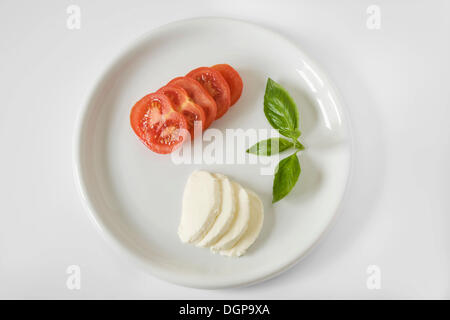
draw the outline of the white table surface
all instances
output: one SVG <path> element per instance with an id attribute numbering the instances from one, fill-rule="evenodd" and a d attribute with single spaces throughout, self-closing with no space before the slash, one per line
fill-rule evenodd
<path id="1" fill-rule="evenodd" d="M 46 298 L 78 299 L 83 298 L 205 299 L 402 298 L 450 298 L 450 93 L 450 34 L 450 1 L 356 1 L 240 1 L 94 1 L 82 0 L 24 1 L 0 1 L 0 141 L 1 145 L 0 192 L 0 298 Z M 143 272 L 129 261 L 124 260 L 104 240 L 88 218 L 75 187 L 72 169 L 72 142 L 75 120 L 89 91 L 102 71 L 133 39 L 153 28 L 172 21 L 199 16 L 231 17 L 253 22 L 274 29 L 295 41 L 327 72 L 338 88 L 349 111 L 354 137 L 354 160 L 351 180 L 341 213 L 333 227 L 312 253 L 294 267 L 276 278 L 251 287 L 213 291 L 185 288 L 165 282 Z M 77 4 L 81 10 L 81 30 L 69 30 L 66 26 L 67 6 Z M 373 3 L 381 9 L 381 30 L 371 30 L 366 27 L 367 9 Z M 81 290 L 68 290 L 66 268 L 77 264 L 81 269 Z M 381 289 L 371 291 L 366 286 L 368 265 L 377 265 L 381 271 Z"/>

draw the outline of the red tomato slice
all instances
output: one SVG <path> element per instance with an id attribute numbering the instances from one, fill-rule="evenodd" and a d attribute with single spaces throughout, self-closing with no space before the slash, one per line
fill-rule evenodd
<path id="1" fill-rule="evenodd" d="M 205 113 L 202 108 L 193 102 L 189 97 L 187 92 L 183 89 L 175 85 L 167 85 L 158 90 L 158 92 L 163 94 L 168 97 L 171 102 L 174 109 L 185 117 L 187 123 L 188 129 L 192 138 L 194 135 L 194 121 L 200 121 L 202 131 L 205 127 L 206 123 L 206 118 Z"/>
<path id="2" fill-rule="evenodd" d="M 183 89 L 187 92 L 189 97 L 198 105 L 203 108 L 206 118 L 205 129 L 209 127 L 212 122 L 216 119 L 217 110 L 217 106 L 215 101 L 203 87 L 196 81 L 190 78 L 186 77 L 177 77 L 169 82 L 169 85 L 175 85 Z"/>
<path id="3" fill-rule="evenodd" d="M 199 82 L 208 92 L 214 99 L 217 105 L 217 112 L 216 119 L 222 117 L 227 111 L 230 106 L 231 99 L 230 88 L 225 79 L 220 72 L 211 68 L 205 67 L 202 67 L 195 69 L 188 73 L 187 76 L 192 78 Z"/>
<path id="4" fill-rule="evenodd" d="M 135 104 L 132 109 L 130 115 L 130 122 L 133 130 L 142 142 L 149 148 L 156 153 L 165 154 L 172 152 L 176 148 L 180 146 L 187 137 L 187 122 L 183 116 L 172 108 L 170 100 L 164 95 L 160 93 L 152 93 L 144 97 Z"/>
<path id="5" fill-rule="evenodd" d="M 224 77 L 230 88 L 231 102 L 230 106 L 234 105 L 240 97 L 242 93 L 243 86 L 243 82 L 238 72 L 228 64 L 218 64 L 210 67 L 220 72 L 223 77 Z"/>

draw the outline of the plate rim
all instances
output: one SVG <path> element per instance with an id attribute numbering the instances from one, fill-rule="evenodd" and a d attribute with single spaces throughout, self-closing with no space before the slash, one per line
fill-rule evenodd
<path id="1" fill-rule="evenodd" d="M 178 20 L 167 23 L 151 29 L 137 37 L 119 51 L 102 70 L 89 91 L 77 115 L 72 142 L 72 166 L 75 183 L 86 213 L 101 235 L 121 256 L 132 259 L 134 263 L 138 264 L 152 275 L 168 282 L 187 287 L 203 289 L 218 289 L 249 286 L 268 280 L 275 277 L 291 268 L 310 253 L 324 237 L 336 222 L 337 217 L 341 214 L 342 204 L 347 196 L 354 165 L 354 143 L 353 132 L 348 109 L 346 108 L 342 98 L 333 81 L 322 69 L 318 64 L 307 55 L 297 43 L 279 32 L 259 24 L 239 19 L 213 16 L 206 16 Z M 86 122 L 92 101 L 100 86 L 117 64 L 121 62 L 126 56 L 140 45 L 143 40 L 148 39 L 162 30 L 188 23 L 206 21 L 221 21 L 241 24 L 257 28 L 272 35 L 296 48 L 304 60 L 316 70 L 325 81 L 336 98 L 339 110 L 345 118 L 344 125 L 348 136 L 349 158 L 345 184 L 339 201 L 329 222 L 307 249 L 299 253 L 288 263 L 262 276 L 256 276 L 245 281 L 230 281 L 226 283 L 199 283 L 182 276 L 175 277 L 173 272 L 166 272 L 160 268 L 150 264 L 141 257 L 131 252 L 101 220 L 90 198 L 82 172 L 81 156 L 83 128 Z"/>

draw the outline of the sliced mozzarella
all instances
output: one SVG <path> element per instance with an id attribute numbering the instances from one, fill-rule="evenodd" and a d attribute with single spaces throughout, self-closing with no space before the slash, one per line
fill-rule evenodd
<path id="1" fill-rule="evenodd" d="M 243 187 L 236 183 L 232 182 L 233 187 L 235 191 L 238 196 L 238 204 L 236 213 L 233 221 L 228 231 L 211 247 L 212 251 L 217 251 L 229 249 L 233 247 L 240 239 L 247 230 L 250 218 L 250 203 L 249 196 L 247 192 Z"/>
<path id="2" fill-rule="evenodd" d="M 221 255 L 232 256 L 239 256 L 243 255 L 250 246 L 254 243 L 258 236 L 262 228 L 263 223 L 264 219 L 264 212 L 263 205 L 260 199 L 253 191 L 247 190 L 250 200 L 250 218 L 249 225 L 246 232 L 241 238 L 231 249 L 218 251 Z"/>
<path id="3" fill-rule="evenodd" d="M 226 176 L 219 174 L 213 174 L 220 180 L 221 186 L 222 196 L 221 207 L 220 212 L 215 221 L 212 227 L 201 241 L 196 245 L 202 247 L 208 247 L 212 245 L 218 241 L 229 229 L 233 221 L 235 215 L 236 209 L 236 198 L 235 191 L 230 180 Z"/>
<path id="4" fill-rule="evenodd" d="M 194 171 L 188 179 L 185 188 L 183 197 L 181 221 L 178 230 L 178 235 L 182 242 L 194 243 L 202 239 L 212 226 L 218 214 L 221 202 L 221 193 L 219 180 L 209 173 L 204 171 Z"/>

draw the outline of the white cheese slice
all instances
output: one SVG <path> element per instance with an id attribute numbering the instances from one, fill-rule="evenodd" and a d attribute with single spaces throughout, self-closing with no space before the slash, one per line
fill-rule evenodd
<path id="1" fill-rule="evenodd" d="M 249 196 L 246 190 L 241 186 L 235 182 L 231 182 L 235 191 L 238 196 L 237 207 L 236 213 L 233 221 L 229 229 L 211 248 L 214 252 L 222 250 L 230 249 L 239 241 L 242 236 L 246 231 L 248 227 L 250 219 L 250 203 Z"/>
<path id="2" fill-rule="evenodd" d="M 182 242 L 194 243 L 202 239 L 205 234 L 209 231 L 215 221 L 220 209 L 221 201 L 221 191 L 219 180 L 209 173 L 204 171 L 194 171 L 188 179 L 184 191 L 182 205 L 182 213 L 178 231 L 178 235 Z"/>
<path id="3" fill-rule="evenodd" d="M 247 190 L 250 200 L 250 220 L 249 225 L 246 232 L 241 238 L 231 249 L 218 251 L 221 255 L 232 256 L 239 256 L 243 255 L 250 246 L 254 243 L 258 236 L 262 228 L 263 223 L 264 219 L 264 211 L 262 202 L 258 196 L 254 192 Z"/>
<path id="4" fill-rule="evenodd" d="M 213 174 L 220 180 L 221 186 L 222 196 L 221 207 L 220 212 L 215 221 L 212 227 L 201 241 L 196 245 L 202 247 L 208 247 L 212 245 L 218 241 L 229 229 L 233 221 L 235 215 L 236 209 L 236 196 L 235 191 L 230 180 L 225 176 L 221 174 Z"/>

